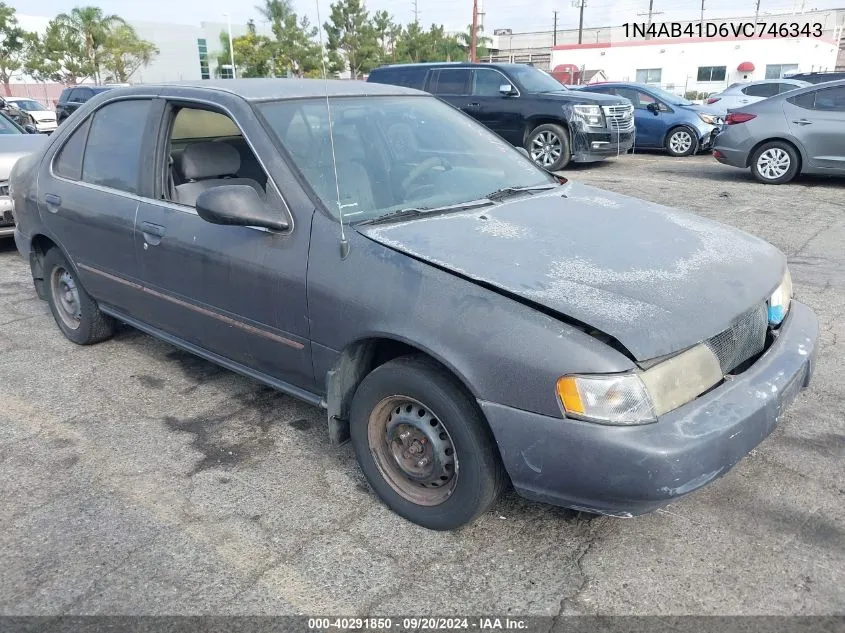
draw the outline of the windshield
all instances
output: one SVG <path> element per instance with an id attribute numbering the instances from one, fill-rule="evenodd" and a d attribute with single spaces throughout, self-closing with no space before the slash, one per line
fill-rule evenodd
<path id="1" fill-rule="evenodd" d="M 326 99 L 265 102 L 257 106 L 298 168 L 328 210 L 338 217 L 338 188 L 344 221 L 352 223 L 371 219 L 404 209 L 432 209 L 476 201 L 504 187 L 530 187 L 557 183 L 552 176 L 536 167 L 508 143 L 454 108 L 432 97 L 338 97 L 330 100 L 337 171 L 337 187 L 334 174 Z"/>
<path id="2" fill-rule="evenodd" d="M 18 100 L 10 101 L 10 103 L 22 110 L 27 111 L 44 111 L 47 109 L 41 104 L 36 101 L 27 99 L 25 100 Z"/>
<path id="3" fill-rule="evenodd" d="M 648 91 L 661 100 L 671 105 L 693 105 L 690 101 L 679 96 L 662 89 L 650 86 L 648 86 Z"/>
<path id="4" fill-rule="evenodd" d="M 524 65 L 506 67 L 511 75 L 513 75 L 526 91 L 536 93 L 558 91 L 566 90 L 567 88 L 553 77 L 547 73 L 535 67 Z"/>
<path id="5" fill-rule="evenodd" d="M 0 134 L 19 134 L 23 133 L 22 128 L 18 127 L 16 124 L 3 114 L 0 114 Z"/>

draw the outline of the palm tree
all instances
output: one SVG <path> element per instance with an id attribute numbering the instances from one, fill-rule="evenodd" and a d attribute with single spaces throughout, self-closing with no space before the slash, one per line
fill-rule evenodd
<path id="1" fill-rule="evenodd" d="M 100 53 L 112 30 L 116 27 L 127 25 L 125 20 L 116 15 L 105 15 L 99 7 L 88 6 L 74 8 L 69 14 L 63 13 L 56 17 L 56 21 L 66 27 L 69 32 L 80 41 L 94 70 L 94 78 L 96 83 L 100 84 L 100 74 L 101 64 Z"/>

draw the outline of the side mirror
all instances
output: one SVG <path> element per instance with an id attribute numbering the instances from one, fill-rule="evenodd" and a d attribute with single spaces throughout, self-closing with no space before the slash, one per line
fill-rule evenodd
<path id="1" fill-rule="evenodd" d="M 502 84 L 499 88 L 500 93 L 505 96 L 510 96 L 516 93 L 514 86 L 510 84 Z"/>
<path id="2" fill-rule="evenodd" d="M 660 109 L 660 104 L 656 102 L 652 102 L 647 105 L 647 109 L 656 115 L 659 113 Z"/>
<path id="3" fill-rule="evenodd" d="M 29 134 L 37 134 L 39 133 L 38 128 L 31 124 L 27 124 L 23 126 L 25 131 Z"/>
<path id="4" fill-rule="evenodd" d="M 254 188 L 250 186 L 237 184 L 214 187 L 205 191 L 198 196 L 195 206 L 198 214 L 201 218 L 210 223 L 224 225 L 261 227 L 279 231 L 287 230 L 290 226 L 286 219 L 270 217 L 266 203 Z"/>

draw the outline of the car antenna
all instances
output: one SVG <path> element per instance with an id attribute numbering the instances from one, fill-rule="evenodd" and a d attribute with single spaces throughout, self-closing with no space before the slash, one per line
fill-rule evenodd
<path id="1" fill-rule="evenodd" d="M 346 258 L 349 252 L 349 245 L 345 235 L 345 229 L 343 219 L 343 210 L 344 206 L 341 202 L 337 164 L 333 131 L 333 123 L 329 95 L 329 90 L 326 66 L 326 52 L 323 35 L 323 29 L 319 28 L 321 51 L 322 73 L 324 82 L 329 131 L 332 159 L 332 165 L 335 179 L 337 200 L 336 199 L 340 223 L 340 254 L 342 259 Z M 321 21 L 319 6 L 319 0 L 315 0 L 317 19 L 318 26 Z"/>

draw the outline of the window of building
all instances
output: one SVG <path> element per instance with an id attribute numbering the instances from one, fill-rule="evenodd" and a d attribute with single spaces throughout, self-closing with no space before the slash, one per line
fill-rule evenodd
<path id="1" fill-rule="evenodd" d="M 231 79 L 234 77 L 233 72 L 231 65 L 220 65 L 220 78 L 225 79 Z"/>
<path id="2" fill-rule="evenodd" d="M 147 119 L 152 101 L 139 99 L 110 103 L 96 112 L 91 123 L 83 158 L 82 173 L 82 181 L 137 194 L 139 175 L 139 163 L 145 129 L 144 123 Z"/>
<path id="3" fill-rule="evenodd" d="M 203 80 L 210 79 L 211 75 L 210 74 L 209 61 L 207 47 L 207 40 L 203 38 L 198 38 L 197 43 L 200 65 L 201 77 Z"/>
<path id="4" fill-rule="evenodd" d="M 702 82 L 711 82 L 724 81 L 726 76 L 726 66 L 705 66 L 703 67 L 699 67 L 697 73 L 697 81 Z"/>
<path id="5" fill-rule="evenodd" d="M 652 69 L 636 69 L 636 83 L 653 84 L 661 84 L 662 69 L 658 68 Z"/>
<path id="6" fill-rule="evenodd" d="M 798 72 L 798 64 L 772 64 L 766 65 L 765 76 L 766 79 L 779 79 Z"/>

